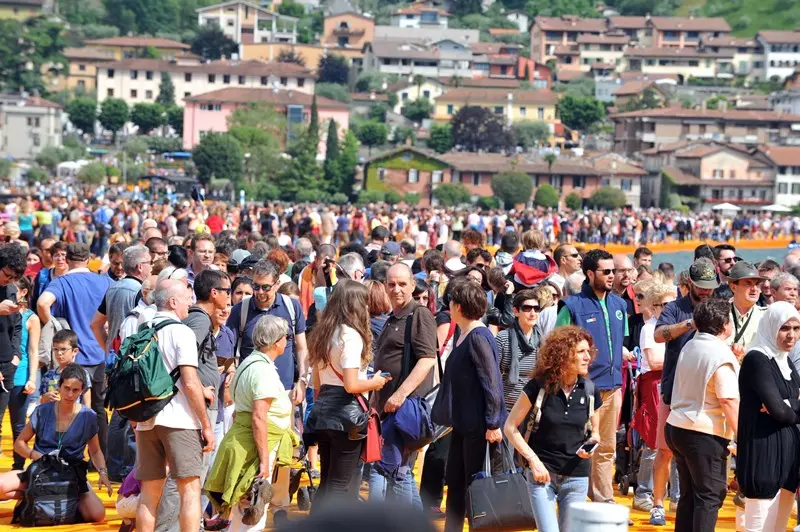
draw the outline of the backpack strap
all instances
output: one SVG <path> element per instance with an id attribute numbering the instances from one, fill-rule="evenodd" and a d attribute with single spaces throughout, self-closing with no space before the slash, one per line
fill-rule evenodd
<path id="1" fill-rule="evenodd" d="M 291 323 L 292 334 L 294 335 L 296 332 L 296 314 L 294 306 L 291 298 L 284 294 L 277 294 L 280 296 L 283 303 L 286 307 L 290 317 Z"/>
<path id="2" fill-rule="evenodd" d="M 250 303 L 252 296 L 244 296 L 241 302 L 239 326 L 238 329 L 237 339 L 234 351 L 237 359 L 241 358 L 240 348 L 241 348 L 242 339 L 246 327 Z"/>

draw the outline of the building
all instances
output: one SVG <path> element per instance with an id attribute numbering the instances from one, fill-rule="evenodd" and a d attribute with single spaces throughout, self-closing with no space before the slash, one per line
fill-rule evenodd
<path id="1" fill-rule="evenodd" d="M 731 27 L 723 17 L 706 17 L 649 17 L 645 40 L 642 41 L 645 46 L 654 47 L 673 47 L 682 48 L 699 46 L 702 38 L 715 37 L 726 35 L 731 32 Z"/>
<path id="2" fill-rule="evenodd" d="M 0 94 L 0 153 L 3 157 L 26 161 L 32 161 L 45 147 L 58 147 L 62 145 L 62 106 L 53 102 L 34 96 Z"/>
<path id="3" fill-rule="evenodd" d="M 516 24 L 519 29 L 519 32 L 527 32 L 530 26 L 530 22 L 529 17 L 526 11 L 522 10 L 508 10 L 505 15 L 506 19 L 515 24 Z"/>
<path id="4" fill-rule="evenodd" d="M 639 80 L 637 81 L 630 81 L 620 86 L 613 91 L 614 103 L 615 108 L 619 110 L 626 109 L 632 102 L 636 102 L 644 95 L 645 91 L 651 91 L 652 98 L 661 105 L 667 101 L 667 94 L 653 81 Z"/>
<path id="5" fill-rule="evenodd" d="M 244 45 L 240 47 L 242 51 L 241 59 L 247 61 L 277 62 L 282 52 L 292 52 L 301 57 L 305 65 L 313 69 L 318 67 L 321 59 L 327 55 L 334 54 L 342 56 L 359 71 L 363 65 L 364 54 L 362 50 L 345 47 L 340 47 L 336 44 L 332 45 L 294 44 L 284 43 L 261 43 Z"/>
<path id="6" fill-rule="evenodd" d="M 58 90 L 66 90 L 81 93 L 94 92 L 96 88 L 97 72 L 101 66 L 116 60 L 113 51 L 103 50 L 87 47 L 81 48 L 65 48 L 62 53 L 68 62 L 69 68 L 67 75 L 58 79 Z"/>
<path id="7" fill-rule="evenodd" d="M 775 196 L 774 203 L 790 207 L 800 204 L 800 147 L 777 146 L 768 145 L 760 147 L 761 152 L 771 161 L 775 169 Z"/>
<path id="8" fill-rule="evenodd" d="M 577 68 L 584 72 L 590 72 L 593 66 L 603 65 L 608 70 L 619 71 L 624 68 L 623 58 L 625 48 L 629 45 L 630 37 L 622 32 L 617 31 L 599 36 L 588 34 L 578 36 L 577 44 L 579 62 Z"/>
<path id="9" fill-rule="evenodd" d="M 642 188 L 642 181 L 648 174 L 646 170 L 636 162 L 616 153 L 606 153 L 586 156 L 586 160 L 600 177 L 600 186 L 613 188 L 622 190 L 626 197 L 626 205 L 637 207 L 641 206 Z M 580 191 L 576 190 L 584 200 L 589 198 L 594 191 L 596 187 L 585 187 Z"/>
<path id="10" fill-rule="evenodd" d="M 620 31 L 629 37 L 631 45 L 635 45 L 645 40 L 648 36 L 649 17 L 643 16 L 610 16 L 607 20 L 609 31 Z"/>
<path id="11" fill-rule="evenodd" d="M 789 89 L 770 94 L 769 97 L 769 102 L 772 108 L 776 111 L 789 114 L 800 115 L 800 89 Z"/>
<path id="12" fill-rule="evenodd" d="M 175 62 L 147 59 L 129 59 L 109 63 L 98 69 L 97 80 L 97 97 L 99 103 L 111 97 L 124 99 L 130 106 L 139 103 L 153 103 L 158 95 L 162 71 L 169 74 L 175 88 L 175 97 L 177 105 L 183 105 L 184 100 L 194 95 L 202 94 L 222 88 L 234 87 L 245 88 L 277 88 L 313 94 L 315 82 L 312 71 L 304 67 L 291 63 L 269 63 L 258 61 L 229 61 L 223 60 L 204 63 L 197 61 Z"/>
<path id="13" fill-rule="evenodd" d="M 556 59 L 555 50 L 559 47 L 559 49 L 574 48 L 577 44 L 577 40 L 580 35 L 594 35 L 599 36 L 607 30 L 606 20 L 602 19 L 581 18 L 573 15 L 564 15 L 560 17 L 536 17 L 531 27 L 531 49 L 530 58 L 539 63 L 547 63 L 547 61 Z"/>
<path id="14" fill-rule="evenodd" d="M 393 12 L 391 18 L 391 25 L 400 28 L 447 28 L 450 15 L 447 11 L 434 6 L 429 2 L 423 1 L 419 1 Z"/>
<path id="15" fill-rule="evenodd" d="M 430 43 L 442 40 L 450 40 L 467 45 L 474 43 L 480 42 L 480 30 L 460 29 L 422 26 L 417 28 L 411 27 L 405 27 L 376 25 L 375 30 L 375 40 L 395 40 Z"/>
<path id="16" fill-rule="evenodd" d="M 790 31 L 764 30 L 756 34 L 756 41 L 763 47 L 765 75 L 766 79 L 777 79 L 782 80 L 794 74 L 800 63 L 800 30 Z"/>
<path id="17" fill-rule="evenodd" d="M 733 74 L 755 80 L 765 80 L 764 61 L 764 56 L 762 47 L 756 39 L 737 38 L 728 35 L 719 37 L 701 37 L 701 48 L 713 53 L 719 53 L 724 52 L 726 56 L 732 55 Z"/>
<path id="18" fill-rule="evenodd" d="M 0 0 L 0 19 L 11 19 L 23 21 L 40 15 L 44 12 L 45 0 Z"/>
<path id="19" fill-rule="evenodd" d="M 93 49 L 112 54 L 116 60 L 130 59 L 143 57 L 148 50 L 155 50 L 163 60 L 174 60 L 179 56 L 190 51 L 190 45 L 167 39 L 152 37 L 142 37 L 133 36 L 129 37 L 118 37 L 89 40 L 85 42 L 86 46 Z"/>
<path id="20" fill-rule="evenodd" d="M 392 111 L 398 114 L 402 112 L 402 108 L 409 102 L 424 98 L 434 103 L 439 96 L 450 88 L 447 83 L 437 78 L 423 78 L 422 83 L 416 84 L 413 75 L 406 80 L 387 85 L 387 92 L 394 93 L 397 97 L 397 102 Z"/>
<path id="21" fill-rule="evenodd" d="M 371 43 L 367 43 L 364 49 L 364 70 L 369 71 L 378 71 L 385 74 L 407 76 L 419 75 L 434 77 L 447 76 L 472 77 L 474 73 L 472 66 L 472 53 L 467 45 L 447 39 L 430 44 L 419 42 L 392 40 L 377 40 Z"/>
<path id="22" fill-rule="evenodd" d="M 628 47 L 624 53 L 626 70 L 640 72 L 644 75 L 668 74 L 677 76 L 679 84 L 683 84 L 690 78 L 708 79 L 733 77 L 733 53 L 727 50 L 721 50 L 715 53 L 696 47 Z"/>
<path id="23" fill-rule="evenodd" d="M 711 208 L 714 204 L 731 203 L 747 210 L 759 210 L 762 206 L 774 203 L 775 179 L 775 171 L 772 163 L 764 154 L 756 150 L 751 151 L 738 145 L 719 143 L 692 143 L 666 153 L 666 157 L 670 159 L 671 165 L 661 167 L 663 193 L 677 193 L 682 196 L 698 199 L 702 208 Z"/>
<path id="24" fill-rule="evenodd" d="M 787 115 L 772 111 L 759 111 L 726 109 L 723 101 L 721 106 L 718 110 L 696 109 L 686 109 L 673 107 L 618 113 L 610 117 L 615 125 L 615 152 L 631 156 L 641 151 L 684 140 L 712 140 L 752 146 L 769 143 L 778 144 L 800 144 L 800 115 Z"/>
<path id="25" fill-rule="evenodd" d="M 350 93 L 350 112 L 359 115 L 367 115 L 372 109 L 378 105 L 388 105 L 388 98 L 387 94 L 372 92 Z"/>
<path id="26" fill-rule="evenodd" d="M 305 125 L 309 123 L 313 96 L 307 93 L 282 89 L 278 90 L 259 88 L 244 88 L 230 87 L 190 97 L 186 100 L 184 112 L 183 143 L 184 149 L 190 150 L 199 143 L 203 136 L 210 132 L 228 132 L 228 118 L 236 109 L 240 109 L 254 103 L 267 103 L 286 116 L 287 122 L 287 136 L 291 133 L 293 126 L 300 124 Z M 325 149 L 328 120 L 333 120 L 337 123 L 339 131 L 343 132 L 349 128 L 349 104 L 320 97 L 316 97 L 320 127 L 320 137 L 319 153 L 323 154 Z"/>
<path id="27" fill-rule="evenodd" d="M 223 3 L 197 9 L 198 19 L 198 26 L 212 25 L 221 28 L 225 34 L 240 45 L 240 57 L 242 45 L 258 43 L 297 43 L 297 19 L 279 14 L 244 0 L 232 0 Z"/>
<path id="28" fill-rule="evenodd" d="M 323 28 L 323 34 L 320 39 L 320 43 L 324 46 L 333 46 L 341 48 L 350 48 L 361 51 L 367 42 L 372 42 L 375 38 L 375 22 L 373 18 L 353 11 L 328 16 L 324 19 Z"/>
<path id="29" fill-rule="evenodd" d="M 472 68 L 480 75 L 497 78 L 511 78 L 513 79 L 518 77 L 517 67 L 521 49 L 521 45 L 513 44 L 479 42 L 469 45 L 473 55 L 472 60 Z"/>

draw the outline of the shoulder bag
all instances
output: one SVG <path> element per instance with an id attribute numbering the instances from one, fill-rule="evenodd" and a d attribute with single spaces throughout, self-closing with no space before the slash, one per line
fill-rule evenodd
<path id="1" fill-rule="evenodd" d="M 381 432 L 380 419 L 375 408 L 370 407 L 362 394 L 353 394 L 356 400 L 368 417 L 366 428 L 366 436 L 364 444 L 362 448 L 361 460 L 366 463 L 371 463 L 380 461 L 382 456 L 383 438 Z M 336 370 L 331 362 L 330 368 L 342 382 L 344 385 L 343 375 Z"/>

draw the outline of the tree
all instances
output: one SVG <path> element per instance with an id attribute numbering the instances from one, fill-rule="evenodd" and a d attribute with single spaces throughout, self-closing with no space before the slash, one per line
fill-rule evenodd
<path id="1" fill-rule="evenodd" d="M 314 136 L 309 128 L 303 132 L 289 150 L 291 159 L 286 169 L 280 177 L 278 183 L 281 190 L 281 198 L 285 200 L 295 199 L 301 190 L 321 190 L 322 170 L 316 159 L 318 146 L 318 136 Z"/>
<path id="2" fill-rule="evenodd" d="M 552 168 L 556 161 L 557 161 L 558 157 L 555 153 L 551 152 L 549 152 L 544 155 L 543 159 L 547 163 L 548 167 L 548 173 L 552 173 Z"/>
<path id="3" fill-rule="evenodd" d="M 377 103 L 370 108 L 368 116 L 370 120 L 374 120 L 380 122 L 386 122 L 388 109 L 387 105 L 383 103 Z"/>
<path id="4" fill-rule="evenodd" d="M 9 179 L 11 171 L 11 163 L 8 159 L 0 158 L 0 180 L 4 181 Z"/>
<path id="5" fill-rule="evenodd" d="M 400 193 L 394 190 L 390 190 L 386 192 L 384 199 L 385 202 L 390 205 L 394 205 L 399 203 L 402 201 L 402 197 Z"/>
<path id="6" fill-rule="evenodd" d="M 574 192 L 570 192 L 565 198 L 565 203 L 566 207 L 572 210 L 578 210 L 582 208 L 583 202 L 582 197 L 578 193 Z"/>
<path id="7" fill-rule="evenodd" d="M 184 108 L 174 105 L 167 108 L 167 123 L 174 131 L 177 136 L 182 137 L 183 135 L 183 128 Z"/>
<path id="8" fill-rule="evenodd" d="M 453 145 L 452 134 L 452 129 L 450 124 L 438 124 L 431 127 L 431 128 L 427 142 L 428 147 L 441 154 L 450 151 Z"/>
<path id="9" fill-rule="evenodd" d="M 475 152 L 480 150 L 494 152 L 500 151 L 508 145 L 508 135 L 500 117 L 483 107 L 467 105 L 461 108 L 451 120 L 453 145 L 460 146 L 469 151 Z"/>
<path id="10" fill-rule="evenodd" d="M 62 162 L 69 160 L 69 155 L 68 150 L 53 146 L 47 146 L 40 151 L 35 157 L 35 161 L 38 165 L 47 169 L 51 174 L 55 173 L 58 165 Z"/>
<path id="11" fill-rule="evenodd" d="M 336 120 L 331 119 L 329 122 L 326 143 L 326 156 L 323 170 L 324 178 L 329 188 L 332 192 L 336 192 L 340 190 L 341 184 L 339 169 L 339 160 L 340 154 L 338 132 Z"/>
<path id="12" fill-rule="evenodd" d="M 328 83 L 317 83 L 315 86 L 315 94 L 319 96 L 337 101 L 348 103 L 350 102 L 351 98 L 350 94 L 346 86 L 338 84 Z"/>
<path id="13" fill-rule="evenodd" d="M 278 13 L 282 15 L 297 18 L 302 18 L 306 16 L 305 8 L 303 5 L 293 1 L 294 0 L 283 0 L 277 7 Z"/>
<path id="14" fill-rule="evenodd" d="M 492 179 L 491 186 L 494 195 L 504 203 L 506 207 L 512 208 L 517 204 L 524 204 L 530 201 L 533 188 L 532 179 L 529 175 L 520 172 L 513 171 L 497 173 Z"/>
<path id="15" fill-rule="evenodd" d="M 414 128 L 410 127 L 397 126 L 394 129 L 392 136 L 391 143 L 397 145 L 402 144 L 406 144 L 409 140 L 413 146 L 416 140 L 416 134 Z"/>
<path id="16" fill-rule="evenodd" d="M 93 134 L 95 125 L 97 117 L 97 105 L 95 99 L 84 97 L 80 97 L 69 101 L 66 105 L 65 109 L 70 121 L 77 129 L 86 134 Z"/>
<path id="17" fill-rule="evenodd" d="M 408 205 L 413 207 L 419 204 L 421 198 L 419 193 L 410 192 L 403 195 L 402 201 Z"/>
<path id="18" fill-rule="evenodd" d="M 341 148 L 340 155 L 338 159 L 339 183 L 339 191 L 349 196 L 352 194 L 355 177 L 355 171 L 359 161 L 358 151 L 359 143 L 357 138 L 353 131 L 348 130 L 345 134 Z"/>
<path id="19" fill-rule="evenodd" d="M 168 72 L 161 72 L 161 79 L 159 87 L 159 94 L 155 102 L 159 104 L 165 108 L 169 108 L 175 105 L 175 88 L 170 75 Z"/>
<path id="20" fill-rule="evenodd" d="M 310 144 L 309 148 L 313 148 L 314 153 L 316 154 L 319 144 L 320 139 L 319 126 L 319 120 L 317 100 L 317 96 L 313 94 L 310 113 L 310 119 L 307 134 L 308 132 L 308 141 Z"/>
<path id="21" fill-rule="evenodd" d="M 31 166 L 27 171 L 25 177 L 29 183 L 47 183 L 50 177 L 47 172 L 38 166 Z"/>
<path id="22" fill-rule="evenodd" d="M 607 210 L 619 209 L 624 206 L 627 202 L 625 194 L 622 190 L 608 186 L 604 186 L 595 190 L 588 200 L 588 205 L 593 208 Z"/>
<path id="23" fill-rule="evenodd" d="M 534 204 L 537 206 L 553 208 L 558 207 L 560 200 L 558 192 L 552 185 L 545 183 L 537 188 L 534 198 Z"/>
<path id="24" fill-rule="evenodd" d="M 324 55 L 320 60 L 318 71 L 318 82 L 329 83 L 347 84 L 349 77 L 349 66 L 346 58 L 338 54 Z"/>
<path id="25" fill-rule="evenodd" d="M 502 207 L 501 203 L 499 199 L 493 196 L 482 196 L 477 199 L 477 204 L 479 208 L 486 210 L 498 209 Z"/>
<path id="26" fill-rule="evenodd" d="M 99 161 L 95 161 L 84 166 L 79 171 L 77 177 L 77 181 L 83 184 L 94 185 L 99 185 L 105 182 L 107 177 L 106 165 Z"/>
<path id="27" fill-rule="evenodd" d="M 548 123 L 530 120 L 522 120 L 511 125 L 511 134 L 514 144 L 521 147 L 526 150 L 536 147 L 546 142 L 550 137 L 550 131 Z"/>
<path id="28" fill-rule="evenodd" d="M 471 198 L 471 195 L 469 191 L 465 186 L 461 184 L 444 183 L 438 185 L 433 191 L 434 198 L 438 200 L 441 205 L 447 207 L 454 206 L 469 202 Z"/>
<path id="29" fill-rule="evenodd" d="M 558 104 L 558 109 L 561 120 L 567 127 L 584 132 L 587 132 L 592 125 L 604 119 L 605 115 L 605 109 L 602 103 L 595 98 L 588 98 L 576 97 L 568 94 L 562 98 Z"/>
<path id="30" fill-rule="evenodd" d="M 302 55 L 297 52 L 293 49 L 289 50 L 282 50 L 279 55 L 278 62 L 283 63 L 287 63 L 296 64 L 301 66 L 305 66 L 305 60 Z"/>
<path id="31" fill-rule="evenodd" d="M 263 130 L 267 134 L 276 138 L 282 138 L 286 130 L 286 120 L 284 115 L 276 111 L 274 107 L 270 104 L 265 102 L 255 102 L 243 107 L 238 108 L 229 116 L 227 121 L 229 130 L 236 127 L 252 127 Z"/>
<path id="32" fill-rule="evenodd" d="M 358 140 L 370 149 L 368 151 L 370 155 L 373 147 L 382 145 L 387 142 L 388 134 L 388 129 L 386 125 L 375 121 L 365 121 L 358 126 L 357 133 Z"/>
<path id="33" fill-rule="evenodd" d="M 140 137 L 133 137 L 126 142 L 123 147 L 124 152 L 129 156 L 135 159 L 136 157 L 145 153 L 148 151 L 149 146 L 145 139 Z"/>
<path id="34" fill-rule="evenodd" d="M 36 91 L 44 95 L 48 89 L 45 76 L 62 74 L 67 71 L 68 65 L 62 53 L 65 46 L 65 26 L 46 17 L 35 17 L 23 22 L 11 19 L 0 19 L 0 91 L 9 92 L 19 92 L 24 90 L 30 93 Z"/>
<path id="35" fill-rule="evenodd" d="M 191 51 L 205 60 L 217 60 L 223 57 L 230 57 L 234 54 L 239 54 L 239 45 L 224 33 L 221 28 L 213 25 L 208 25 L 201 27 L 191 45 Z"/>
<path id="36" fill-rule="evenodd" d="M 402 115 L 414 122 L 420 122 L 425 119 L 429 118 L 433 111 L 433 107 L 429 100 L 425 98 L 420 98 L 408 102 L 402 109 Z"/>
<path id="37" fill-rule="evenodd" d="M 212 178 L 221 179 L 228 179 L 234 182 L 239 181 L 243 174 L 243 152 L 240 144 L 230 133 L 218 133 L 212 132 L 204 136 L 194 149 L 192 159 L 196 168 L 199 181 L 204 184 L 209 183 Z"/>
<path id="38" fill-rule="evenodd" d="M 413 78 L 413 82 L 414 84 L 417 88 L 417 99 L 421 99 L 422 97 L 422 93 L 421 88 L 424 83 L 425 83 L 426 79 L 425 77 L 420 74 L 416 74 Z"/>
<path id="39" fill-rule="evenodd" d="M 130 118 L 132 123 L 137 126 L 139 134 L 147 135 L 154 129 L 165 124 L 166 120 L 164 108 L 160 104 L 154 103 L 138 103 L 133 106 Z"/>
<path id="40" fill-rule="evenodd" d="M 130 112 L 127 104 L 124 100 L 117 98 L 109 98 L 103 101 L 98 119 L 102 127 L 111 132 L 115 143 L 117 134 L 130 118 Z"/>

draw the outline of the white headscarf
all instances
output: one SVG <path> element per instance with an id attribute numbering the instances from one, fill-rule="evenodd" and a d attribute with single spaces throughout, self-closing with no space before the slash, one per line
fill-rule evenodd
<path id="1" fill-rule="evenodd" d="M 793 318 L 800 320 L 800 314 L 793 305 L 787 302 L 775 302 L 769 306 L 760 321 L 749 350 L 756 350 L 763 353 L 768 357 L 776 361 L 785 379 L 789 379 L 791 375 L 788 356 L 788 352 L 779 350 L 777 343 L 777 335 L 781 327 L 788 321 Z"/>

